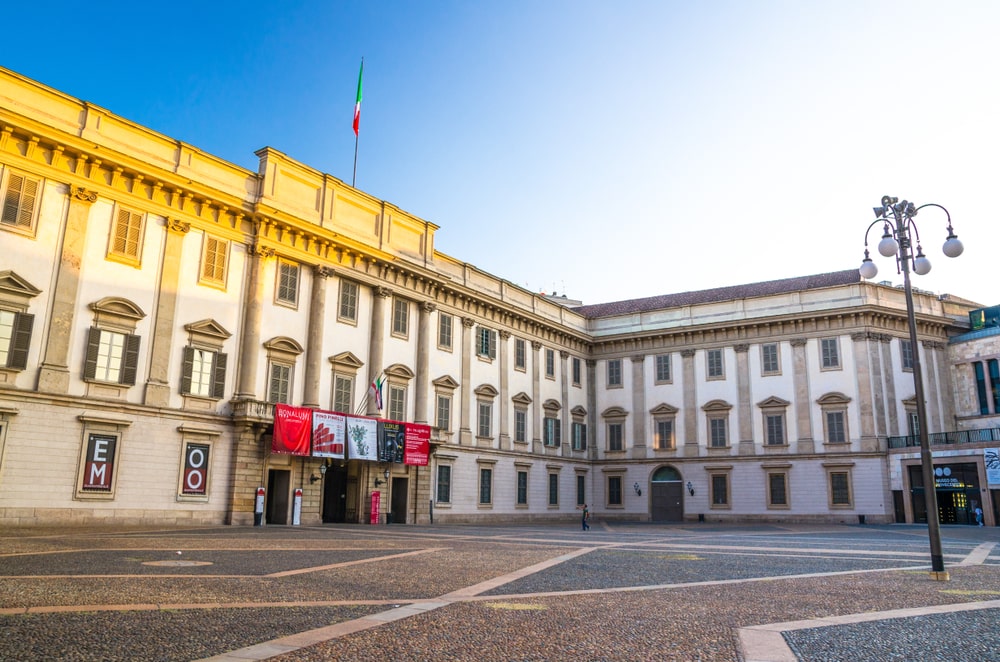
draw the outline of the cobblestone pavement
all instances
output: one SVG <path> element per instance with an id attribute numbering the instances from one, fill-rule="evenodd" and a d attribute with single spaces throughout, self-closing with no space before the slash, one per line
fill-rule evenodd
<path id="1" fill-rule="evenodd" d="M 942 526 L 942 544 L 950 582 L 931 580 L 926 527 L 902 525 L 881 526 L 671 525 L 597 523 L 586 533 L 573 526 L 424 526 L 219 527 L 156 529 L 8 529 L 0 534 L 0 660 L 414 660 L 762 660 L 820 662 L 847 660 L 941 660 L 979 662 L 1000 659 L 1000 529 Z"/>

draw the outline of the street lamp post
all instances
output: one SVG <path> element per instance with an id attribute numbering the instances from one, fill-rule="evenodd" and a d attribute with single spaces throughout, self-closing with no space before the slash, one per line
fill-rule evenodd
<path id="1" fill-rule="evenodd" d="M 885 257 L 896 257 L 897 271 L 903 275 L 912 360 L 912 366 L 916 403 L 918 432 L 927 517 L 933 579 L 947 581 L 950 575 L 945 571 L 941 546 L 939 518 L 935 486 L 933 462 L 928 433 L 926 406 L 910 276 L 910 270 L 919 275 L 926 275 L 931 269 L 930 261 L 923 255 L 918 228 L 913 220 L 921 208 L 936 207 L 946 213 L 948 235 L 943 246 L 944 255 L 957 258 L 965 249 L 953 231 L 949 212 L 943 206 L 932 203 L 916 206 L 911 202 L 884 195 L 880 206 L 874 208 L 876 219 L 865 233 L 865 257 L 859 270 L 862 278 L 871 279 L 877 274 L 877 268 L 868 255 L 868 234 L 873 227 L 881 223 L 884 231 L 878 246 L 879 253 Z M 916 242 L 916 254 L 912 251 Z"/>

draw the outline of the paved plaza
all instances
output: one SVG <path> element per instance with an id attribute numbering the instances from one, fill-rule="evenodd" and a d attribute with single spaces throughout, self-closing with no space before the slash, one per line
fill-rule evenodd
<path id="1" fill-rule="evenodd" d="M 586 533 L 577 526 L 412 526 L 230 527 L 122 529 L 8 529 L 0 533 L 0 660 L 392 660 L 802 660 L 808 662 L 875 660 L 939 660 L 981 662 L 1000 658 L 1000 528 L 942 527 L 943 551 L 951 582 L 931 581 L 926 527 L 903 525 L 675 525 L 596 523 Z"/>

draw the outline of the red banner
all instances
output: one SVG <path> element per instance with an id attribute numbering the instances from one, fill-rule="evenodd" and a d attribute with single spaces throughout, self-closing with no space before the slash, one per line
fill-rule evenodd
<path id="1" fill-rule="evenodd" d="M 271 452 L 278 454 L 288 454 L 304 456 L 310 456 L 310 444 L 312 429 L 311 419 L 312 409 L 293 407 L 278 403 L 275 407 L 274 429 Z"/>
<path id="2" fill-rule="evenodd" d="M 373 491 L 371 497 L 370 524 L 379 524 L 380 497 L 380 491 Z"/>
<path id="3" fill-rule="evenodd" d="M 429 453 L 430 427 L 431 426 L 411 423 L 407 423 L 405 429 L 404 465 L 424 466 L 428 465 Z"/>

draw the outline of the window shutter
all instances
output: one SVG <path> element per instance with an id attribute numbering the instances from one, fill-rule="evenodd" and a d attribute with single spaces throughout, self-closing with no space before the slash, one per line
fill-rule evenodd
<path id="1" fill-rule="evenodd" d="M 84 379 L 91 380 L 95 379 L 97 362 L 99 351 L 101 331 L 98 327 L 90 327 L 88 334 L 88 340 L 85 360 L 84 373 Z"/>
<path id="2" fill-rule="evenodd" d="M 130 386 L 135 384 L 138 364 L 138 356 L 141 339 L 138 335 L 126 335 L 125 349 L 122 368 L 119 381 L 120 384 Z"/>
<path id="3" fill-rule="evenodd" d="M 26 228 L 31 228 L 33 215 L 38 188 L 38 180 L 31 179 L 18 174 L 12 173 L 8 180 L 8 185 L 4 200 L 1 220 L 5 224 Z"/>
<path id="4" fill-rule="evenodd" d="M 225 393 L 225 381 L 227 365 L 227 356 L 225 353 L 215 352 L 213 371 L 213 384 L 212 395 L 216 398 L 223 398 Z"/>
<path id="5" fill-rule="evenodd" d="M 555 431 L 555 436 L 554 445 L 558 447 L 561 445 L 561 419 L 555 419 L 554 423 Z"/>
<path id="6" fill-rule="evenodd" d="M 16 369 L 22 370 L 26 368 L 28 352 L 30 344 L 34 316 L 31 314 L 20 313 L 15 314 L 13 334 L 11 345 L 11 350 L 8 355 L 7 368 Z"/>
<path id="7" fill-rule="evenodd" d="M 181 394 L 187 395 L 191 394 L 191 388 L 195 347 L 187 346 L 183 348 L 183 361 L 181 381 Z"/>
<path id="8" fill-rule="evenodd" d="M 581 437 L 582 441 L 581 450 L 587 450 L 587 424 L 581 424 Z"/>
<path id="9" fill-rule="evenodd" d="M 488 332 L 489 344 L 489 356 L 492 360 L 496 358 L 497 336 L 496 331 L 491 330 Z"/>

